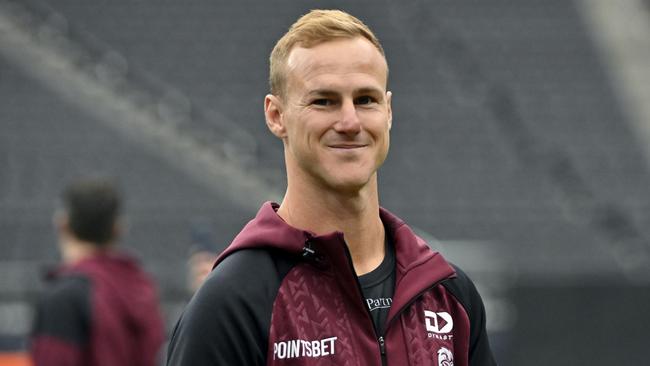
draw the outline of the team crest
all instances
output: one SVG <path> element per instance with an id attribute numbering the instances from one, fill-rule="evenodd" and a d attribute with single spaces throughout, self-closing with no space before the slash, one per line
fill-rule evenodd
<path id="1" fill-rule="evenodd" d="M 438 350 L 437 354 L 438 358 L 438 365 L 441 366 L 452 366 L 454 365 L 452 352 L 448 349 L 444 347 L 443 347 Z"/>

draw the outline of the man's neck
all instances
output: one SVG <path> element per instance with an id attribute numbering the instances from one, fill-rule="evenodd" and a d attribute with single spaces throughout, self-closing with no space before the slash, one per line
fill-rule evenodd
<path id="1" fill-rule="evenodd" d="M 345 240 L 350 252 L 356 273 L 360 275 L 370 272 L 380 264 L 384 257 L 384 245 L 385 238 L 384 227 L 379 216 L 379 208 L 376 177 L 370 184 L 357 192 L 339 192 L 325 191 L 318 189 L 312 185 L 289 186 L 283 201 L 278 210 L 278 214 L 290 225 L 297 228 L 311 231 L 317 234 L 322 234 L 338 231 L 343 232 Z"/>
<path id="2" fill-rule="evenodd" d="M 63 262 L 66 264 L 73 264 L 85 259 L 106 251 L 107 251 L 109 246 L 98 246 L 92 243 L 74 239 L 68 239 L 61 245 Z"/>

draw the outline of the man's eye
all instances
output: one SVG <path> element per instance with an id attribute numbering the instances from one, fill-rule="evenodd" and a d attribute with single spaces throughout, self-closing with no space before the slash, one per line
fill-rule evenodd
<path id="1" fill-rule="evenodd" d="M 312 104 L 322 106 L 328 106 L 332 104 L 332 102 L 330 99 L 320 98 L 321 99 L 316 99 L 312 101 Z"/>
<path id="2" fill-rule="evenodd" d="M 355 104 L 362 105 L 369 104 L 374 102 L 374 98 L 373 98 L 370 96 L 363 96 L 355 99 Z"/>

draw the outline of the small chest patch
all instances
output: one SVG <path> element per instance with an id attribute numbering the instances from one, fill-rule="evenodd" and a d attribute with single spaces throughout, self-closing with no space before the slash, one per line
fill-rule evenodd
<path id="1" fill-rule="evenodd" d="M 454 365 L 453 358 L 453 353 L 448 349 L 444 347 L 443 347 L 438 350 L 437 354 L 438 360 L 438 365 L 441 366 L 452 366 Z"/>

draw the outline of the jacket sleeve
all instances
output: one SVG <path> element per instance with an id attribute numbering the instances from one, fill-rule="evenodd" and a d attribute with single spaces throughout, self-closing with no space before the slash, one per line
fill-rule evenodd
<path id="1" fill-rule="evenodd" d="M 466 310 L 470 320 L 469 360 L 469 366 L 490 366 L 497 365 L 491 350 L 486 329 L 486 316 L 484 304 L 474 284 L 471 280 L 461 269 L 454 265 L 452 265 L 456 271 L 457 277 L 445 283 L 445 285 L 458 299 Z"/>
<path id="2" fill-rule="evenodd" d="M 74 366 L 83 365 L 83 349 L 88 342 L 90 314 L 90 285 L 86 278 L 77 277 L 59 279 L 50 285 L 40 297 L 35 308 L 29 347 L 31 356 L 34 366 Z"/>
<path id="3" fill-rule="evenodd" d="M 280 280 L 277 275 L 277 268 L 268 254 L 260 250 L 242 250 L 230 255 L 214 269 L 188 304 L 176 325 L 169 345 L 167 362 L 167 366 L 259 365 L 266 365 L 268 334 L 273 302 Z"/>

